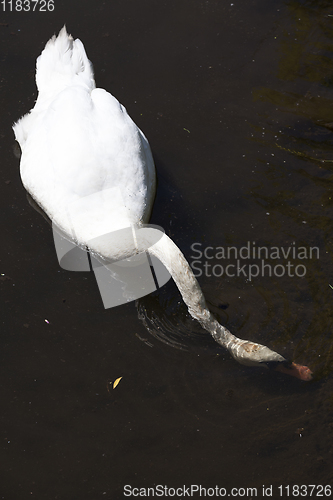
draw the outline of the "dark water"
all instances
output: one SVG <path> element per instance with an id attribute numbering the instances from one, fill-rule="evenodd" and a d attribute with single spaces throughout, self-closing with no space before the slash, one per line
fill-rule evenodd
<path id="1" fill-rule="evenodd" d="M 330 1 L 265 0 L 209 1 L 186 0 L 170 1 L 136 0 L 81 2 L 56 1 L 54 12 L 8 12 L 1 13 L 1 274 L 4 308 L 1 317 L 1 456 L 0 499 L 124 499 L 124 486 L 144 488 L 165 485 L 170 488 L 195 485 L 211 488 L 242 488 L 239 497 L 261 496 L 263 486 L 273 485 L 273 498 L 281 498 L 279 485 L 332 485 L 333 421 L 333 345 L 332 341 L 333 301 L 332 235 L 333 175 L 333 16 Z M 191 261 L 193 242 L 205 247 L 233 246 L 318 247 L 319 258 L 291 259 L 292 264 L 306 266 L 304 278 L 287 276 L 233 277 L 203 276 L 199 278 L 213 311 L 236 335 L 265 343 L 289 357 L 313 368 L 315 380 L 307 384 L 280 374 L 240 366 L 196 329 L 172 283 L 141 301 L 105 311 L 92 273 L 71 273 L 58 268 L 50 226 L 29 206 L 20 179 L 11 124 L 33 106 L 36 97 L 34 63 L 46 41 L 66 23 L 69 32 L 84 41 L 89 58 L 93 61 L 97 85 L 108 89 L 120 100 L 149 139 L 156 162 L 159 184 L 152 222 L 163 226 Z M 160 339 L 183 344 L 187 350 L 174 349 L 150 334 L 138 317 L 142 312 L 151 331 L 162 325 Z M 109 384 L 119 377 L 123 377 L 116 390 Z M 270 265 L 285 264 L 288 259 L 272 260 Z M 213 258 L 211 265 L 225 265 L 225 261 Z"/>

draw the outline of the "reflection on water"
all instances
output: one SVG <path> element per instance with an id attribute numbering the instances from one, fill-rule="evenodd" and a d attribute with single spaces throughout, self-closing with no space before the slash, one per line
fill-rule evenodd
<path id="1" fill-rule="evenodd" d="M 157 339 L 172 347 L 183 350 L 187 350 L 196 346 L 203 348 L 207 348 L 211 341 L 216 345 L 216 350 L 220 350 L 218 345 L 211 339 L 209 334 L 205 330 L 201 328 L 200 324 L 190 316 L 184 303 L 178 291 L 174 286 L 170 285 L 163 288 L 163 289 L 148 296 L 142 298 L 137 301 L 138 316 L 147 330 Z"/>
<path id="2" fill-rule="evenodd" d="M 332 19 L 332 4 L 328 1 L 313 0 L 305 2 L 294 1 L 286 2 L 289 12 L 288 21 L 281 31 L 282 36 L 279 42 L 280 57 L 277 77 L 282 80 L 293 81 L 297 79 L 323 85 L 331 88 L 333 82 L 332 78 L 333 74 L 331 60 L 331 53 L 333 36 Z"/>
<path id="3" fill-rule="evenodd" d="M 332 109 L 333 105 L 332 86 L 332 60 L 333 38 L 331 6 L 329 2 L 287 2 L 290 16 L 287 23 L 276 32 L 279 45 L 279 58 L 277 76 L 274 86 L 254 88 L 252 93 L 255 102 L 261 101 L 267 103 L 266 110 L 271 109 L 271 117 L 261 118 L 261 125 L 252 123 L 251 139 L 261 146 L 262 153 L 270 150 L 270 155 L 258 153 L 256 161 L 267 166 L 264 180 L 251 188 L 251 197 L 270 214 L 269 221 L 271 227 L 287 242 L 295 241 L 297 245 L 317 245 L 320 249 L 320 260 L 308 260 L 305 280 L 294 280 L 288 291 L 288 305 L 281 317 L 281 324 L 284 328 L 283 342 L 293 341 L 295 357 L 305 357 L 320 379 L 333 371 L 332 306 L 332 295 L 328 286 L 331 277 L 327 274 L 333 255 L 332 243 L 333 225 L 331 214 L 333 203 L 333 154 Z"/>

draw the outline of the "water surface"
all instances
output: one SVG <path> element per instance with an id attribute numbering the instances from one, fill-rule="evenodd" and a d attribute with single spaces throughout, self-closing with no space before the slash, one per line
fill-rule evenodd
<path id="1" fill-rule="evenodd" d="M 110 2 L 55 2 L 54 12 L 4 12 L 1 17 L 1 152 L 1 227 L 2 241 L 1 266 L 4 307 L 1 341 L 1 465 L 0 498 L 72 499 L 124 498 L 124 485 L 146 488 L 161 484 L 173 488 L 185 485 L 256 488 L 260 498 L 263 485 L 274 485 L 274 498 L 279 498 L 278 485 L 307 484 L 329 484 L 332 479 L 333 423 L 332 291 L 332 170 L 333 36 L 330 3 L 322 1 L 190 1 L 114 0 Z M 261 342 L 313 369 L 315 380 L 309 384 L 261 369 L 241 367 L 200 330 L 188 315 L 175 286 L 169 282 L 162 290 L 140 301 L 104 311 L 93 273 L 71 273 L 58 268 L 50 226 L 28 203 L 20 179 L 11 124 L 32 107 L 36 98 L 34 64 L 45 43 L 65 23 L 72 36 L 81 38 L 94 65 L 97 85 L 114 93 L 150 141 L 157 167 L 158 190 L 151 222 L 162 226 L 192 262 L 192 244 L 200 242 L 203 248 L 251 245 L 282 248 L 318 247 L 319 258 L 291 260 L 293 264 L 306 266 L 306 276 L 213 276 L 198 277 L 211 308 L 236 335 Z M 157 324 L 162 327 L 158 340 L 152 333 Z M 215 254 L 211 266 L 224 264 Z M 110 383 L 124 377 L 114 391 Z M 269 262 L 286 266 L 288 259 Z M 138 316 L 143 314 L 150 333 Z"/>

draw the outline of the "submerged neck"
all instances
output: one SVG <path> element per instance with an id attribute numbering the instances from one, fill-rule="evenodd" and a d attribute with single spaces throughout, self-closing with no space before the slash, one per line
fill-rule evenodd
<path id="1" fill-rule="evenodd" d="M 190 266 L 182 253 L 173 241 L 165 234 L 157 242 L 147 250 L 161 261 L 173 278 L 192 317 L 198 321 L 204 329 L 205 329 L 211 334 L 215 341 L 228 350 L 235 359 L 242 364 L 249 365 L 258 365 L 272 361 L 279 362 L 285 361 L 285 358 L 263 345 L 237 338 L 218 322 L 208 308 L 203 294 L 198 282 L 195 277 Z"/>

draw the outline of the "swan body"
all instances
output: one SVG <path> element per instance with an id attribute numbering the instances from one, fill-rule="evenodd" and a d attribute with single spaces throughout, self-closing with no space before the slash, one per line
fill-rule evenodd
<path id="1" fill-rule="evenodd" d="M 173 278 L 191 315 L 239 362 L 246 365 L 274 365 L 286 372 L 306 380 L 311 378 L 310 369 L 295 364 L 287 365 L 284 357 L 265 346 L 237 338 L 218 322 L 208 309 L 201 289 L 186 259 L 172 240 L 165 234 L 151 245 L 143 241 L 131 243 L 125 239 L 110 247 L 97 236 L 133 226 L 141 227 L 149 221 L 156 189 L 155 168 L 149 144 L 145 136 L 130 118 L 125 109 L 110 93 L 96 87 L 91 63 L 88 59 L 82 42 L 71 37 L 64 26 L 58 36 L 51 37 L 37 61 L 36 74 L 38 97 L 34 108 L 13 125 L 15 136 L 21 147 L 22 153 L 20 171 L 24 187 L 57 227 L 79 246 L 86 247 L 102 259 L 121 260 L 146 250 L 162 262 Z"/>
<path id="2" fill-rule="evenodd" d="M 36 80 L 39 92 L 35 107 L 14 125 L 15 136 L 21 147 L 22 155 L 20 168 L 22 181 L 26 189 L 54 223 L 66 234 L 71 234 L 73 219 L 77 244 L 82 246 L 99 235 L 137 224 L 148 222 L 155 194 L 155 172 L 153 160 L 147 139 L 130 118 L 125 109 L 113 96 L 104 90 L 96 89 L 91 64 L 87 58 L 82 42 L 70 38 L 64 27 L 57 38 L 53 37 L 47 44 L 37 62 Z M 97 247 L 91 249 L 101 255 L 101 249 Z M 70 217 L 63 216 L 69 209 Z M 103 254 L 107 258 L 114 255 Z"/>

